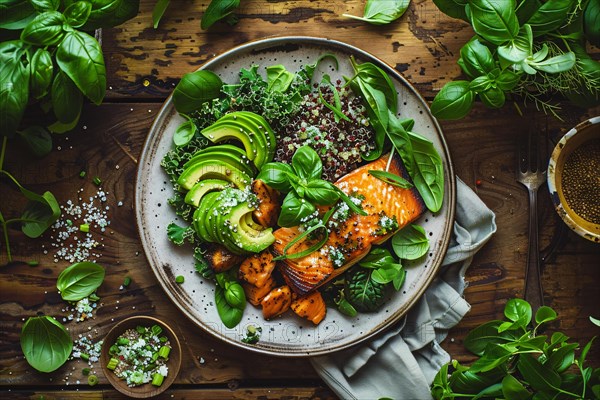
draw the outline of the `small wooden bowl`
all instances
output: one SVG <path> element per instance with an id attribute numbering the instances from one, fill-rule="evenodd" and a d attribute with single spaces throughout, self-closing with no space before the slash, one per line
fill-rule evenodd
<path id="1" fill-rule="evenodd" d="M 550 158 L 547 174 L 549 191 L 556 210 L 567 226 L 573 230 L 579 235 L 593 242 L 600 243 L 600 224 L 594 223 L 585 219 L 578 215 L 574 208 L 578 208 L 576 204 L 570 204 L 565 197 L 563 171 L 566 161 L 573 152 L 580 147 L 585 145 L 591 140 L 600 139 L 600 116 L 589 119 L 579 124 L 574 128 L 567 132 L 557 144 Z"/>
<path id="2" fill-rule="evenodd" d="M 179 340 L 173 330 L 165 323 L 153 317 L 147 316 L 134 316 L 126 319 L 116 324 L 108 333 L 104 339 L 100 357 L 100 361 L 104 374 L 113 387 L 123 394 L 135 398 L 147 398 L 155 396 L 165 391 L 175 380 L 180 369 L 182 352 Z M 107 365 L 111 357 L 109 353 L 109 348 L 115 343 L 116 339 L 128 329 L 133 329 L 138 326 L 150 327 L 154 325 L 158 325 L 162 327 L 163 333 L 168 339 L 172 347 L 167 361 L 168 373 L 161 386 L 158 387 L 148 383 L 130 388 L 125 381 L 117 377 L 114 372 L 108 369 Z"/>

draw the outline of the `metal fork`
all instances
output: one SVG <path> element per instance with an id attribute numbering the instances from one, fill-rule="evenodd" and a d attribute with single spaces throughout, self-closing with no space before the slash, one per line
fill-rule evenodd
<path id="1" fill-rule="evenodd" d="M 541 278 L 539 246 L 538 235 L 538 224 L 537 197 L 538 189 L 546 180 L 546 174 L 547 160 L 545 156 L 547 152 L 546 140 L 547 128 L 541 136 L 537 129 L 530 129 L 527 137 L 522 139 L 518 146 L 517 175 L 517 181 L 521 183 L 527 188 L 529 195 L 529 222 L 528 239 L 529 243 L 526 269 L 524 299 L 530 303 L 534 313 L 544 304 L 543 290 Z"/>

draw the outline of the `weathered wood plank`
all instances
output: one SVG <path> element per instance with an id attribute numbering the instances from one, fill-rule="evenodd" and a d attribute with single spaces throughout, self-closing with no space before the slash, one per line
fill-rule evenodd
<path id="1" fill-rule="evenodd" d="M 245 42 L 274 36 L 315 35 L 345 42 L 364 49 L 379 57 L 403 73 L 425 96 L 433 96 L 445 82 L 458 76 L 460 71 L 456 63 L 459 49 L 473 34 L 471 28 L 464 22 L 447 17 L 438 10 L 431 0 L 414 0 L 403 17 L 388 26 L 375 26 L 341 16 L 345 13 L 361 16 L 364 2 L 355 0 L 342 2 L 318 0 L 280 1 L 248 0 L 243 2 L 237 12 L 240 21 L 233 27 L 220 22 L 208 31 L 200 30 L 200 20 L 207 2 L 179 1 L 168 9 L 158 29 L 152 29 L 151 11 L 155 1 L 142 0 L 139 16 L 117 28 L 103 31 L 103 48 L 109 74 L 109 98 L 128 96 L 147 98 L 167 96 L 183 74 L 195 70 L 200 65 L 216 55 Z"/>

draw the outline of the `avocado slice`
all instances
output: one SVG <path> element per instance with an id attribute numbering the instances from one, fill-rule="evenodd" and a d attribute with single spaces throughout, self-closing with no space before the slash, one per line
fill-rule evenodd
<path id="1" fill-rule="evenodd" d="M 231 186 L 231 183 L 221 179 L 203 179 L 195 184 L 186 195 L 184 201 L 188 204 L 198 207 L 204 195 L 210 192 L 215 191 L 219 191 Z"/>
<path id="2" fill-rule="evenodd" d="M 260 129 L 265 132 L 265 136 L 267 140 L 267 146 L 268 154 L 267 158 L 265 162 L 271 162 L 275 153 L 276 145 L 276 138 L 274 133 L 272 129 L 266 120 L 261 116 L 255 113 L 247 111 L 239 111 L 237 112 L 240 116 L 244 116 L 250 120 L 253 120 L 258 127 Z"/>
<path id="3" fill-rule="evenodd" d="M 247 213 L 241 221 L 240 219 L 240 225 L 252 229 L 259 231 L 266 229 L 266 227 L 262 225 L 255 222 L 252 216 L 252 213 Z"/>
<path id="4" fill-rule="evenodd" d="M 212 207 L 215 203 L 216 198 L 218 198 L 220 194 L 219 192 L 212 192 L 205 195 L 200 202 L 199 207 L 195 211 L 193 217 L 193 225 L 195 230 L 199 237 L 205 241 L 210 242 L 214 242 L 215 240 L 212 235 L 206 223 L 206 219 L 207 213 L 212 212 Z"/>
<path id="5" fill-rule="evenodd" d="M 252 160 L 255 166 L 260 169 L 267 157 L 267 140 L 264 131 L 258 128 L 253 121 L 249 120 L 243 116 L 239 116 L 235 119 L 225 116 L 207 129 L 216 129 L 212 134 L 215 138 L 224 132 L 234 131 L 236 135 L 242 136 L 248 140 L 253 157 Z M 248 158 L 250 159 L 252 155 L 248 154 Z M 242 141 L 241 137 L 237 139 Z"/>
<path id="6" fill-rule="evenodd" d="M 252 177 L 256 175 L 256 171 L 254 167 L 242 161 L 238 155 L 227 151 L 211 151 L 207 152 L 198 153 L 184 165 L 184 169 L 188 168 L 197 163 L 208 161 L 213 161 L 221 163 L 224 165 L 229 165 L 243 172 L 247 175 Z M 244 154 L 244 160 L 247 160 L 245 156 Z"/>
<path id="7" fill-rule="evenodd" d="M 238 189 L 243 189 L 251 183 L 251 177 L 245 173 L 234 167 L 217 161 L 210 161 L 208 160 L 195 163 L 184 170 L 177 182 L 183 189 L 190 190 L 198 181 L 211 178 L 220 179 L 233 183 Z"/>
<path id="8" fill-rule="evenodd" d="M 224 153 L 222 152 L 230 153 L 233 155 L 243 163 L 250 165 L 250 163 L 247 158 L 245 150 L 241 148 L 231 144 L 221 144 L 207 147 L 196 152 L 192 158 L 184 164 L 184 168 L 185 168 L 194 163 L 200 159 L 205 158 L 207 154 L 214 153 Z"/>

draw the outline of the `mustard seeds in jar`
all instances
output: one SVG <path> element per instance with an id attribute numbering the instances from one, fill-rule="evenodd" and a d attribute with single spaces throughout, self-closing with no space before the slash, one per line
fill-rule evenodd
<path id="1" fill-rule="evenodd" d="M 584 143 L 572 152 L 567 158 L 564 164 L 562 174 L 562 188 L 563 194 L 568 205 L 578 216 L 589 222 L 596 224 L 600 224 L 600 139 L 593 139 Z"/>

